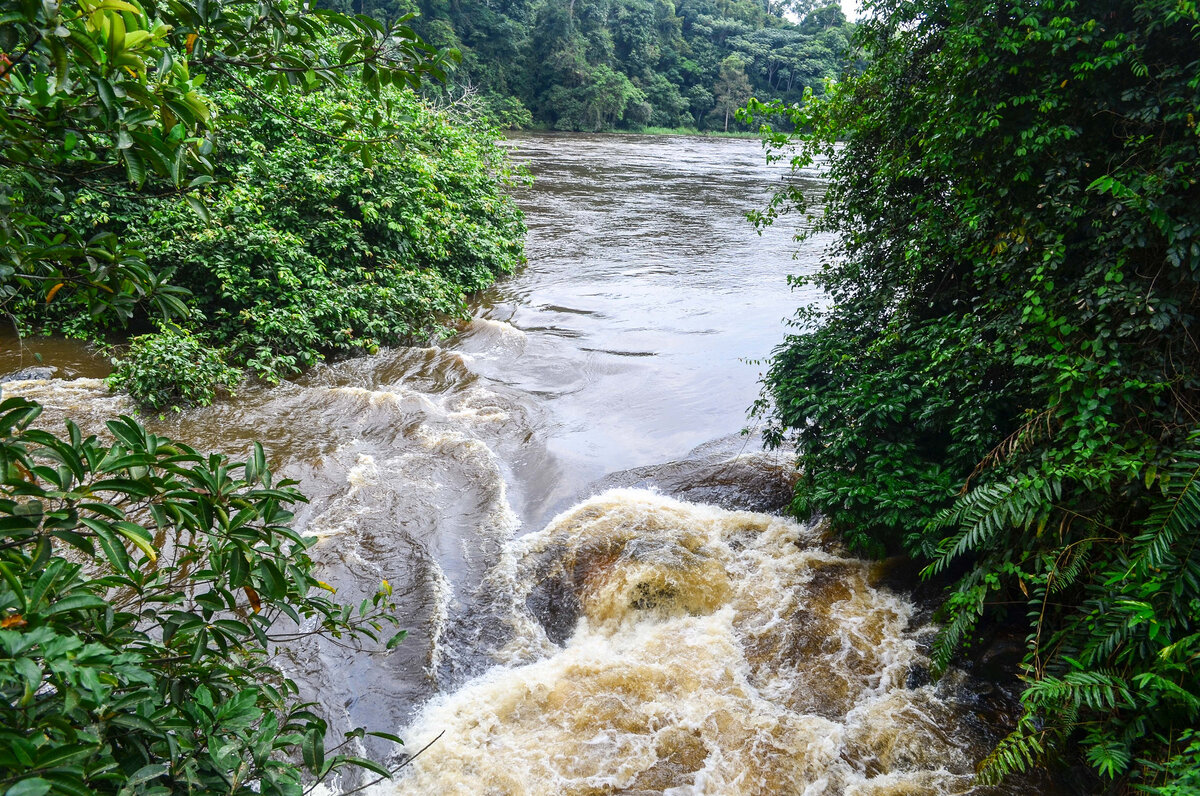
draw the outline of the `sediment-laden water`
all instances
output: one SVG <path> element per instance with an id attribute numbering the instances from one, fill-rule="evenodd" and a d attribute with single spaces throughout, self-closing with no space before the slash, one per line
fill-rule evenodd
<path id="1" fill-rule="evenodd" d="M 958 675 L 930 686 L 921 649 L 934 629 L 914 620 L 914 605 L 877 584 L 869 564 L 841 556 L 810 529 L 776 516 L 682 502 L 647 491 L 611 489 L 559 515 L 546 528 L 515 540 L 486 580 L 486 590 L 505 606 L 495 618 L 510 627 L 502 644 L 490 653 L 498 665 L 427 704 L 408 733 L 414 743 L 441 736 L 412 766 L 400 784 L 377 791 L 416 794 L 652 794 L 924 794 L 965 792 L 970 786 L 974 762 L 995 734 L 971 714 L 972 698 Z"/>
<path id="2" fill-rule="evenodd" d="M 972 787 L 973 765 L 999 736 L 1011 705 L 1001 692 L 958 671 L 930 684 L 924 651 L 934 631 L 925 612 L 886 585 L 878 567 L 847 557 L 818 531 L 768 513 L 786 502 L 792 471 L 787 452 L 764 452 L 741 430 L 764 358 L 785 332 L 783 321 L 806 296 L 788 293 L 784 275 L 814 268 L 822 241 L 808 241 L 794 261 L 789 229 L 758 236 L 744 219 L 781 177 L 751 140 L 529 135 L 512 138 L 512 150 L 538 180 L 518 196 L 530 222 L 529 266 L 476 299 L 474 321 L 441 346 L 395 350 L 319 368 L 293 384 L 245 387 L 233 401 L 148 422 L 198 447 L 242 453 L 260 439 L 280 474 L 299 479 L 311 502 L 298 511 L 298 525 L 320 539 L 314 555 L 341 598 L 353 602 L 390 580 L 411 634 L 391 653 L 308 643 L 283 653 L 278 663 L 301 681 L 341 729 L 359 725 L 403 734 L 405 751 L 375 740 L 359 751 L 395 763 L 437 738 L 394 782 L 375 786 L 379 794 L 939 794 L 997 792 Z M 67 415 L 91 427 L 131 407 L 96 379 L 105 368 L 71 346 L 29 340 L 0 355 L 0 374 L 30 364 L 37 349 L 55 377 L 8 383 L 3 390 L 41 400 L 50 424 Z M 804 187 L 819 190 L 819 173 L 800 176 Z"/>

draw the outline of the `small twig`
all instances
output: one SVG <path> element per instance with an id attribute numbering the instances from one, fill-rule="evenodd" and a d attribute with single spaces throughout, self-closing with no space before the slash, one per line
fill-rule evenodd
<path id="1" fill-rule="evenodd" d="M 342 796 L 349 796 L 354 793 L 360 792 L 381 782 L 385 779 L 389 779 L 401 770 L 409 765 L 418 757 L 435 743 L 445 734 L 445 729 L 443 731 L 403 763 L 391 771 L 391 774 L 387 777 L 380 776 L 375 780 L 345 792 Z M 311 792 L 312 788 L 305 792 Z"/>

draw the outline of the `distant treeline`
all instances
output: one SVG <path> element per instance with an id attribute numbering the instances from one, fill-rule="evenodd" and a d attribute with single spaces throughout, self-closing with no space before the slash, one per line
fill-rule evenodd
<path id="1" fill-rule="evenodd" d="M 323 0 L 323 4 L 336 10 L 369 14 L 387 21 L 417 11 L 413 27 L 429 44 L 461 51 L 462 61 L 452 80 L 456 91 L 472 93 L 500 123 L 513 127 L 538 126 L 587 131 L 655 127 L 721 130 L 738 128 L 732 112 L 752 95 L 761 100 L 799 101 L 808 85 L 819 93 L 824 79 L 837 76 L 846 62 L 852 28 L 838 5 L 816 0 L 567 0 Z"/>

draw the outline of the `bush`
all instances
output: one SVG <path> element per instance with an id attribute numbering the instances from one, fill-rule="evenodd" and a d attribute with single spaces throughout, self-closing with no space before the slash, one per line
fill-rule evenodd
<path id="1" fill-rule="evenodd" d="M 831 257 L 813 281 L 828 291 L 831 307 L 799 316 L 795 333 L 775 352 L 760 410 L 771 420 L 770 439 L 795 439 L 802 474 L 793 509 L 826 514 L 856 547 L 876 552 L 904 550 L 955 578 L 933 657 L 943 667 L 978 628 L 1007 622 L 1028 628 L 1022 715 L 1016 731 L 982 764 L 985 782 L 1079 747 L 1098 774 L 1162 792 L 1182 792 L 1181 774 L 1194 756 L 1182 733 L 1200 722 L 1200 351 L 1194 337 L 1200 267 L 1200 190 L 1195 111 L 1200 101 L 1200 17 L 1194 4 L 1163 0 L 1050 1 L 1021 6 L 972 0 L 881 0 L 859 30 L 871 66 L 800 108 L 754 106 L 754 110 L 786 118 L 800 130 L 797 169 L 827 156 L 831 178 L 818 228 L 838 235 Z M 782 191 L 764 221 L 798 206 L 799 186 Z M 772 144 L 786 149 L 790 136 L 770 134 Z"/>
<path id="2" fill-rule="evenodd" d="M 190 316 L 183 323 L 225 350 L 228 365 L 248 368 L 267 380 L 292 376 L 332 355 L 371 353 L 381 346 L 419 341 L 446 332 L 445 320 L 466 315 L 465 292 L 482 289 L 522 261 L 524 227 L 519 209 L 503 191 L 514 178 L 496 141 L 498 133 L 427 106 L 408 89 L 386 88 L 378 101 L 365 89 L 347 87 L 335 92 L 291 93 L 267 102 L 242 90 L 211 90 L 225 117 L 240 116 L 244 123 L 227 129 L 216 157 L 216 180 L 198 189 L 208 223 L 198 224 L 193 208 L 176 197 L 153 198 L 124 187 L 81 192 L 72 221 L 95 234 L 120 227 L 144 252 L 150 270 L 171 274 L 171 282 L 191 294 L 181 298 Z M 357 136 L 386 138 L 393 142 L 363 163 L 347 156 L 339 120 L 350 115 L 367 120 Z M 31 301 L 24 308 L 29 322 L 75 332 L 79 316 L 68 308 Z"/>
<path id="3" fill-rule="evenodd" d="M 62 437 L 29 428 L 41 407 L 12 397 L 0 403 L 0 786 L 10 795 L 130 793 L 153 794 L 219 793 L 300 796 L 303 774 L 319 779 L 342 767 L 355 764 L 384 775 L 388 772 L 370 761 L 324 753 L 326 723 L 297 699 L 297 686 L 268 664 L 273 644 L 299 633 L 302 623 L 343 639 L 375 639 L 396 622 L 388 584 L 354 611 L 329 600 L 305 549 L 314 542 L 291 530 L 288 506 L 305 498 L 288 481 L 274 482 L 259 445 L 245 464 L 205 455 L 149 432 L 127 417 L 107 423 L 113 445 L 85 436 L 69 421 Z"/>
<path id="4" fill-rule="evenodd" d="M 111 388 L 125 390 L 139 403 L 155 410 L 170 408 L 178 412 L 182 407 L 210 405 L 220 389 L 231 392 L 241 380 L 242 372 L 224 363 L 225 351 L 205 346 L 203 338 L 176 326 L 166 326 L 159 332 L 132 338 L 124 356 L 115 361 L 116 368 L 107 381 Z"/>
<path id="5" fill-rule="evenodd" d="M 509 129 L 527 129 L 533 125 L 533 119 L 530 111 L 519 98 L 492 93 L 482 96 L 482 108 L 484 116 L 491 119 L 498 127 Z"/>

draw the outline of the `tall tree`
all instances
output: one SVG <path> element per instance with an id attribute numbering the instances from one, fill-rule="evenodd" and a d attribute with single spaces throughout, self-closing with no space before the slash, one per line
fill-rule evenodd
<path id="1" fill-rule="evenodd" d="M 462 50 L 462 64 L 454 73 L 460 89 L 478 94 L 481 106 L 499 120 L 509 122 L 527 120 L 564 129 L 592 129 L 596 115 L 574 112 L 596 90 L 591 81 L 603 78 L 616 85 L 600 67 L 622 74 L 640 95 L 628 101 L 626 114 L 603 114 L 605 127 L 673 126 L 726 127 L 725 112 L 709 116 L 713 103 L 697 99 L 715 91 L 723 60 L 736 53 L 743 60 L 750 91 L 740 96 L 799 101 L 806 85 L 820 91 L 823 81 L 840 73 L 851 27 L 837 6 L 817 2 L 785 3 L 745 0 L 514 0 L 510 2 L 419 0 L 420 17 L 411 23 L 428 41 Z M 363 8 L 385 20 L 395 15 L 400 0 L 364 0 Z M 347 10 L 351 0 L 318 0 L 325 7 Z"/>
<path id="2" fill-rule="evenodd" d="M 745 69 L 745 61 L 735 53 L 727 57 L 721 64 L 720 75 L 714 89 L 715 108 L 713 113 L 724 116 L 724 131 L 728 131 L 730 117 L 745 104 L 750 97 L 752 90 Z"/>

